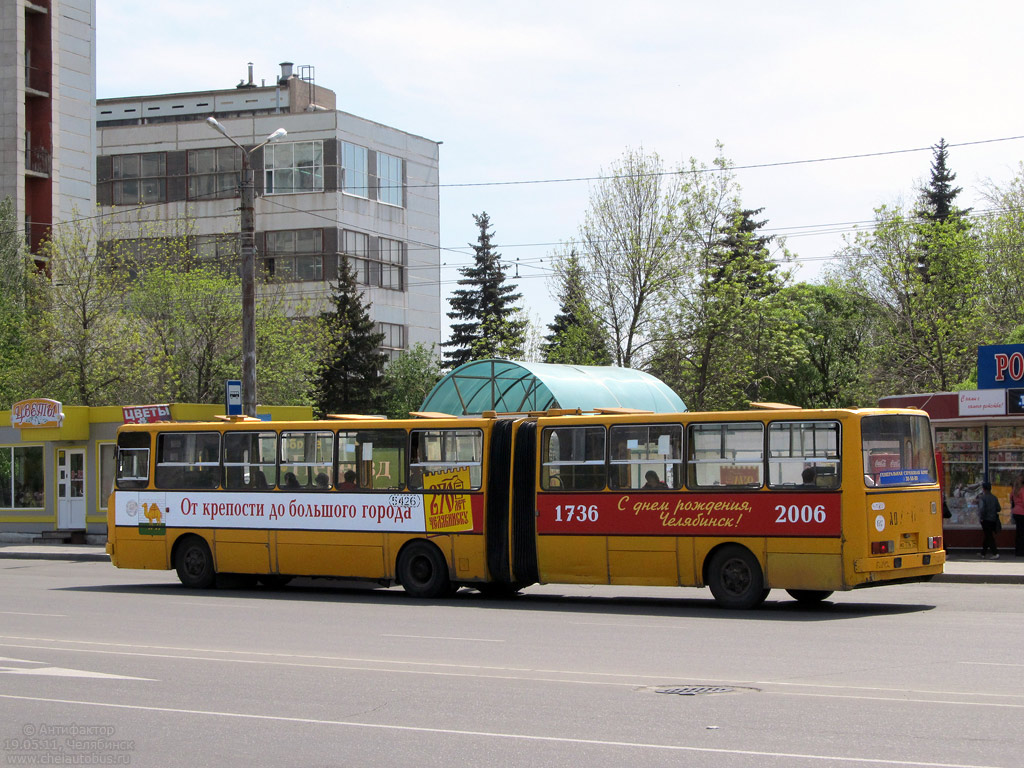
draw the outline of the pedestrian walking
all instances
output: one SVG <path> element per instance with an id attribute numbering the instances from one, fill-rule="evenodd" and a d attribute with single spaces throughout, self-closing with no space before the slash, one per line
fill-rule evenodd
<path id="1" fill-rule="evenodd" d="M 1001 529 L 1000 515 L 1001 507 L 998 500 L 991 492 L 991 484 L 985 480 L 982 484 L 982 493 L 977 499 L 979 507 L 979 519 L 983 533 L 983 540 L 981 556 L 986 559 L 998 559 L 999 555 L 996 543 L 995 536 Z"/>
<path id="2" fill-rule="evenodd" d="M 1015 546 L 1014 551 L 1015 557 L 1024 557 L 1024 473 L 1015 476 L 1012 484 L 1011 499 L 1011 511 L 1015 527 Z"/>

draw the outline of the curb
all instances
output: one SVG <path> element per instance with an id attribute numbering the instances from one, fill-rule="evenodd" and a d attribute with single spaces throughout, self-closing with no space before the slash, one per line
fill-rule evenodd
<path id="1" fill-rule="evenodd" d="M 22 551 L 0 548 L 0 559 L 42 560 L 57 561 L 98 562 L 110 562 L 110 556 L 104 552 L 56 552 Z"/>
<path id="2" fill-rule="evenodd" d="M 955 573 L 945 572 L 934 577 L 933 582 L 979 584 L 1024 584 L 1024 574 L 1006 574 L 994 573 L 990 574 L 972 573 Z"/>

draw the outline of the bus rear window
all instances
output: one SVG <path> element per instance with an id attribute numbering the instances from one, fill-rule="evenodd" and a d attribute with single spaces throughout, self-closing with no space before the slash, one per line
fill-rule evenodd
<path id="1" fill-rule="evenodd" d="M 863 463 L 865 483 L 868 487 L 898 486 L 928 484 L 936 482 L 936 472 L 928 417 L 900 414 L 866 416 L 861 424 Z"/>

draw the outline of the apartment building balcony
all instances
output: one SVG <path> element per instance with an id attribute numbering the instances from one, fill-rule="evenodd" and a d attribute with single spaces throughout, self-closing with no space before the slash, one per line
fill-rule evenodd
<path id="1" fill-rule="evenodd" d="M 50 152 L 42 147 L 31 147 L 26 152 L 26 159 L 25 163 L 26 175 L 33 176 L 39 178 L 50 178 L 52 170 L 52 156 Z"/>

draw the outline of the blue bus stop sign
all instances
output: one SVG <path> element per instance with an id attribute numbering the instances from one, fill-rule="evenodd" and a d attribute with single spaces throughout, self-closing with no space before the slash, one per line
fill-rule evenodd
<path id="1" fill-rule="evenodd" d="M 225 394 L 226 414 L 229 416 L 241 416 L 243 411 L 242 400 L 242 388 L 240 380 L 227 380 Z"/>

